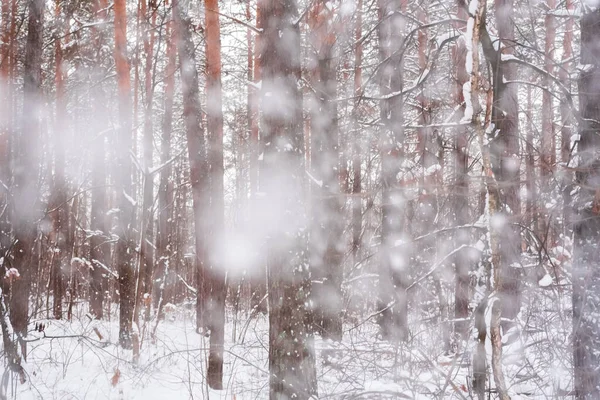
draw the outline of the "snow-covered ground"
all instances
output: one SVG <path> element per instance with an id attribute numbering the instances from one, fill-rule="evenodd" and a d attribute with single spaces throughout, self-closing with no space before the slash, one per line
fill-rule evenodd
<path id="1" fill-rule="evenodd" d="M 144 329 L 141 356 L 138 365 L 132 364 L 132 352 L 118 347 L 118 322 L 116 310 L 109 321 L 91 321 L 85 314 L 85 305 L 75 311 L 73 321 L 38 320 L 32 322 L 31 331 L 40 321 L 46 325 L 43 333 L 31 332 L 29 339 L 29 356 L 25 366 L 29 379 L 23 385 L 13 378 L 4 390 L 8 398 L 25 399 L 239 399 L 268 399 L 268 319 L 262 315 L 251 318 L 241 312 L 235 319 L 229 311 L 226 334 L 224 391 L 214 391 L 207 388 L 205 379 L 208 339 L 196 333 L 193 308 L 178 307 L 168 313 L 167 318 L 158 324 L 155 335 L 151 335 L 156 321 L 150 321 Z M 344 340 L 340 343 L 324 342 L 319 336 L 315 337 L 319 399 L 369 399 L 392 398 L 431 399 L 471 398 L 469 391 L 470 360 L 473 344 L 448 352 L 444 349 L 440 324 L 428 318 L 414 324 L 408 341 L 398 347 L 377 339 L 377 328 L 374 320 L 365 317 L 345 326 Z M 568 295 L 551 289 L 528 301 L 527 309 L 520 316 L 520 335 L 505 334 L 504 363 L 512 399 L 563 398 L 571 385 L 569 349 L 568 310 Z"/>

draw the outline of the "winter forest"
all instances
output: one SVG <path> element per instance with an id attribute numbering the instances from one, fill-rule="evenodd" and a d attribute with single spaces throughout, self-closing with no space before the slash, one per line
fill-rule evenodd
<path id="1" fill-rule="evenodd" d="M 0 399 L 575 399 L 600 400 L 600 0 L 0 0 L 0 320 L 1 336 Z"/>

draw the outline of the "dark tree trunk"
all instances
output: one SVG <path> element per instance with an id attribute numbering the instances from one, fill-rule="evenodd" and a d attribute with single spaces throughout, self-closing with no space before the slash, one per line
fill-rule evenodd
<path id="1" fill-rule="evenodd" d="M 302 121 L 302 99 L 298 83 L 300 76 L 300 36 L 298 26 L 294 22 L 298 15 L 296 2 L 292 0 L 263 0 L 258 3 L 263 32 L 258 49 L 262 70 L 262 83 L 261 92 L 263 129 L 261 140 L 264 155 L 260 178 L 261 189 L 271 209 L 269 218 L 273 221 L 267 240 L 267 262 L 269 286 L 269 352 L 270 396 L 272 400 L 285 398 L 308 399 L 317 393 L 314 351 L 309 325 L 309 313 L 306 306 L 311 287 L 309 274 L 305 267 L 307 242 L 306 223 L 304 152 Z"/>
<path id="2" fill-rule="evenodd" d="M 178 52 L 180 63 L 184 110 L 184 123 L 186 132 L 190 171 L 195 232 L 195 265 L 197 296 L 196 314 L 198 330 L 204 329 L 207 325 L 204 316 L 206 293 L 208 286 L 204 281 L 206 275 L 205 271 L 206 253 L 206 215 L 210 198 L 207 193 L 209 188 L 205 134 L 201 116 L 198 75 L 195 57 L 195 48 L 191 35 L 191 21 L 187 14 L 186 2 L 175 0 L 173 4 L 174 20 L 175 20 Z"/>
<path id="3" fill-rule="evenodd" d="M 398 178 L 403 160 L 404 152 L 403 148 L 405 137 L 403 125 L 403 98 L 398 93 L 403 89 L 403 62 L 400 50 L 403 44 L 403 39 L 400 27 L 404 25 L 402 13 L 403 3 L 393 0 L 379 0 L 379 15 L 380 23 L 378 28 L 380 65 L 379 69 L 380 91 L 382 96 L 397 93 L 380 102 L 381 119 L 384 126 L 380 142 L 382 165 L 381 175 L 383 191 L 382 202 L 382 236 L 379 278 L 379 321 L 382 337 L 389 340 L 400 340 L 407 337 L 407 302 L 406 289 L 408 285 L 407 270 L 409 262 L 405 248 L 397 245 L 404 237 L 404 194 Z"/>
<path id="4" fill-rule="evenodd" d="M 29 305 L 29 295 L 33 270 L 33 249 L 36 233 L 36 222 L 40 213 L 39 206 L 38 179 L 41 158 L 40 139 L 40 120 L 42 113 L 41 72 L 43 41 L 44 0 L 29 0 L 28 32 L 25 50 L 24 75 L 24 109 L 28 112 L 23 115 L 22 126 L 22 131 L 16 140 L 16 153 L 13 168 L 13 177 L 14 181 L 12 225 L 16 242 L 12 249 L 13 259 L 13 266 L 19 271 L 21 278 L 12 282 L 10 298 L 10 317 L 15 333 L 21 337 L 27 335 L 27 329 Z"/>
<path id="5" fill-rule="evenodd" d="M 223 362 L 225 319 L 225 300 L 226 296 L 224 254 L 223 242 L 224 234 L 223 141 L 223 126 L 221 72 L 221 56 L 220 29 L 218 0 L 206 0 L 205 5 L 206 27 L 205 33 L 206 37 L 207 76 L 206 84 L 207 96 L 207 133 L 209 141 L 209 160 L 211 191 L 210 213 L 211 217 L 210 225 L 210 264 L 207 275 L 207 280 L 210 286 L 209 293 L 208 326 L 210 330 L 210 348 L 207 372 L 207 382 L 212 389 L 223 389 Z"/>
<path id="6" fill-rule="evenodd" d="M 53 285 L 53 315 L 55 319 L 62 319 L 63 281 L 63 271 L 69 261 L 67 244 L 69 243 L 69 209 L 67 199 L 67 184 L 65 174 L 65 148 L 67 144 L 66 136 L 67 122 L 67 103 L 65 97 L 65 81 L 66 75 L 63 70 L 63 56 L 61 38 L 56 38 L 55 43 L 55 74 L 56 108 L 55 134 L 56 138 L 54 149 L 54 177 L 52 199 L 50 203 L 53 231 L 51 235 L 52 244 L 54 248 L 53 263 L 51 271 Z M 59 34 L 65 30 L 62 13 L 62 3 L 57 0 L 55 12 Z"/>
<path id="7" fill-rule="evenodd" d="M 142 232 L 141 253 L 139 288 L 137 295 L 137 302 L 142 301 L 145 294 L 150 295 L 152 288 L 152 277 L 154 262 L 154 250 L 152 245 L 154 233 L 154 217 L 153 213 L 154 199 L 154 180 L 150 172 L 153 162 L 154 132 L 153 117 L 154 81 L 153 83 L 154 27 L 157 10 L 152 6 L 155 2 L 151 1 L 148 9 L 146 0 L 142 0 L 140 13 L 144 23 L 142 27 L 143 45 L 145 56 L 144 74 L 145 100 L 143 128 L 143 166 L 144 170 L 142 216 Z M 145 318 L 150 318 L 149 309 L 150 303 L 146 303 L 146 305 L 138 308 L 139 313 L 145 308 Z"/>
<path id="8" fill-rule="evenodd" d="M 338 123 L 337 119 L 336 86 L 337 58 L 334 53 L 335 49 L 334 14 L 327 8 L 325 0 L 315 2 L 309 18 L 310 34 L 313 49 L 312 62 L 315 67 L 312 71 L 312 85 L 314 89 L 314 97 L 310 103 L 311 139 L 310 147 L 312 186 L 311 192 L 312 200 L 311 210 L 312 216 L 310 238 L 310 269 L 314 284 L 312 294 L 315 309 L 314 322 L 323 337 L 338 340 L 342 339 L 342 310 L 343 296 L 341 288 L 343 276 L 343 247 L 340 242 L 343 230 L 343 198 L 338 180 L 339 160 Z"/>
<path id="9" fill-rule="evenodd" d="M 260 149 L 259 138 L 259 123 L 260 105 L 258 89 L 255 87 L 252 93 L 251 113 L 253 117 L 250 136 L 249 151 L 250 158 L 249 163 L 249 176 L 251 197 L 254 203 L 258 202 L 257 196 L 259 181 L 259 153 Z M 267 278 L 265 268 L 259 266 L 258 270 L 251 274 L 251 308 L 266 314 L 268 301 L 264 300 L 267 292 L 266 284 Z M 261 61 L 259 51 L 262 35 L 256 33 L 254 44 L 253 81 L 256 85 L 261 81 Z M 261 21 L 262 19 L 260 15 L 261 9 L 257 6 L 256 15 L 256 28 L 261 29 Z"/>
<path id="10" fill-rule="evenodd" d="M 12 128 L 12 104 L 11 91 L 9 87 L 11 84 L 10 53 L 10 25 L 11 17 L 10 0 L 2 0 L 0 10 L 2 23 L 0 26 L 0 134 L 0 180 L 4 185 L 8 186 L 10 180 L 11 140 L 10 140 Z M 2 212 L 0 215 L 0 257 L 6 257 L 6 253 L 10 246 L 11 238 L 11 228 L 8 212 Z M 5 190 L 0 190 L 0 208 L 5 209 L 9 202 L 8 192 Z"/>
<path id="11" fill-rule="evenodd" d="M 597 266 L 600 262 L 600 252 L 597 247 L 600 240 L 600 159 L 598 152 L 600 145 L 600 99 L 600 59 L 592 44 L 600 43 L 600 10 L 583 15 L 581 22 L 582 38 L 582 63 L 591 64 L 587 70 L 581 72 L 578 84 L 581 115 L 580 128 L 580 138 L 577 149 L 579 160 L 576 176 L 577 193 L 573 201 L 574 223 L 573 282 L 573 337 L 575 398 L 579 400 L 596 399 L 600 397 L 600 327 L 598 323 L 598 311 L 600 307 L 600 270 Z"/>
<path id="12" fill-rule="evenodd" d="M 160 172 L 160 180 L 158 194 L 158 229 L 156 239 L 157 255 L 156 266 L 154 273 L 153 302 L 160 318 L 162 318 L 162 310 L 163 300 L 171 253 L 169 243 L 171 239 L 172 224 L 170 220 L 172 213 L 173 189 L 170 180 L 172 169 L 171 163 L 167 163 L 171 156 L 170 151 L 173 120 L 173 108 L 177 50 L 176 45 L 177 39 L 174 33 L 173 14 L 166 25 L 167 55 L 167 65 L 165 73 L 164 106 L 164 114 L 162 123 L 161 150 L 160 160 L 163 167 Z"/>
<path id="13" fill-rule="evenodd" d="M 106 172 L 105 135 L 101 134 L 105 129 L 106 123 L 103 116 L 107 115 L 105 103 L 106 97 L 101 84 L 102 76 L 95 76 L 96 88 L 93 95 L 98 110 L 95 122 L 95 133 L 100 135 L 95 141 L 92 163 L 91 217 L 90 228 L 93 232 L 90 241 L 90 258 L 92 265 L 90 285 L 90 312 L 97 319 L 103 319 L 103 307 L 106 282 L 104 266 L 110 254 L 110 248 L 107 238 L 108 231 L 106 214 L 107 206 Z M 101 50 L 105 41 L 104 24 L 97 28 L 93 28 L 94 41 L 97 49 L 95 60 L 100 61 L 103 55 Z M 98 0 L 93 3 L 98 15 L 99 20 L 106 21 L 106 14 L 107 0 Z"/>
<path id="14" fill-rule="evenodd" d="M 486 57 L 492 63 L 493 77 L 493 101 L 491 121 L 494 128 L 490 132 L 490 156 L 494 175 L 500 189 L 501 210 L 499 210 L 499 220 L 505 221 L 505 226 L 499 229 L 500 267 L 502 286 L 499 290 L 502 303 L 502 318 L 510 321 L 515 319 L 520 309 L 521 301 L 520 236 L 520 229 L 515 225 L 518 221 L 521 205 L 519 195 L 520 187 L 518 113 L 517 85 L 504 83 L 516 78 L 514 66 L 502 61 L 501 55 L 512 54 L 514 50 L 514 33 L 513 0 L 495 0 L 495 12 L 500 42 L 500 51 L 494 51 L 490 57 L 490 44 L 482 38 L 482 43 Z"/>

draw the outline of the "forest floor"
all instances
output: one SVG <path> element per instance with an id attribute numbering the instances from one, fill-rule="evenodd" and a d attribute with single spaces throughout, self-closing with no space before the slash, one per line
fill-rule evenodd
<path id="1" fill-rule="evenodd" d="M 44 333 L 32 332 L 28 338 L 27 383 L 21 384 L 13 377 L 2 391 L 11 399 L 122 399 L 126 400 L 185 399 L 268 399 L 268 318 L 262 315 L 251 318 L 241 312 L 236 318 L 229 311 L 226 331 L 224 389 L 220 391 L 208 390 L 205 379 L 208 339 L 196 333 L 193 307 L 173 307 L 158 325 L 153 339 L 150 333 L 156 322 L 150 321 L 144 331 L 140 360 L 136 365 L 132 361 L 132 351 L 118 347 L 118 320 L 116 311 L 110 321 L 91 321 L 86 315 L 84 305 L 74 312 L 72 321 L 40 320 L 32 322 L 31 331 L 37 323 L 45 323 Z M 319 399 L 378 399 L 382 398 L 433 399 L 471 399 L 468 375 L 472 373 L 470 365 L 474 343 L 462 349 L 458 345 L 450 352 L 444 348 L 441 325 L 430 319 L 415 325 L 408 342 L 395 346 L 377 339 L 377 327 L 373 318 L 366 318 L 345 326 L 343 342 L 334 343 L 315 338 Z M 568 348 L 569 332 L 561 328 L 569 325 L 567 320 L 557 320 L 556 305 L 557 291 L 548 291 L 534 299 L 529 299 L 528 310 L 520 315 L 520 336 L 505 335 L 504 364 L 512 399 L 564 398 L 571 384 L 570 363 Z"/>

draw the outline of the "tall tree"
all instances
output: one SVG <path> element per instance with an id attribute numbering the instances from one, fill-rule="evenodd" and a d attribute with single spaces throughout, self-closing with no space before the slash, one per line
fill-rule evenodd
<path id="1" fill-rule="evenodd" d="M 69 210 L 67 198 L 67 185 L 65 173 L 65 156 L 67 120 L 66 79 L 66 75 L 63 60 L 62 42 L 61 38 L 65 30 L 62 12 L 62 1 L 56 0 L 55 13 L 57 24 L 55 47 L 55 80 L 56 100 L 55 127 L 56 139 L 54 147 L 54 177 L 52 199 L 50 204 L 53 227 L 51 235 L 54 249 L 52 270 L 53 292 L 53 314 L 55 319 L 62 319 L 63 281 L 63 270 L 65 270 L 65 263 L 69 262 L 67 257 L 69 249 Z"/>
<path id="2" fill-rule="evenodd" d="M 117 200 L 119 207 L 117 230 L 118 239 L 115 250 L 118 266 L 120 304 L 119 340 L 122 347 L 129 349 L 132 345 L 132 322 L 135 299 L 134 264 L 134 247 L 135 239 L 133 231 L 134 217 L 134 195 L 132 191 L 132 165 L 129 152 L 132 144 L 131 97 L 130 69 L 127 54 L 127 25 L 126 0 L 116 0 L 114 4 L 114 31 L 115 45 L 114 56 L 117 76 L 118 90 L 119 121 L 120 127 L 117 137 L 116 156 L 116 175 Z"/>
<path id="3" fill-rule="evenodd" d="M 298 26 L 295 22 L 298 15 L 296 0 L 260 0 L 258 4 L 262 30 L 262 36 L 257 50 L 260 54 L 262 82 L 261 86 L 263 163 L 260 175 L 260 184 L 273 213 L 273 225 L 267 241 L 267 252 L 269 316 L 269 351 L 270 399 L 290 398 L 307 399 L 317 394 L 314 352 L 306 307 L 311 287 L 306 264 L 306 229 L 304 151 L 302 120 L 302 99 L 298 83 L 300 76 L 300 36 Z"/>
<path id="4" fill-rule="evenodd" d="M 600 240 L 600 159 L 598 151 L 600 147 L 600 108 L 600 49 L 597 45 L 600 41 L 600 9 L 583 15 L 581 21 L 581 64 L 588 65 L 580 74 L 578 83 L 581 115 L 580 126 L 580 139 L 577 145 L 578 162 L 575 182 L 577 193 L 573 201 L 574 225 L 573 278 L 573 336 L 574 380 L 575 398 L 579 400 L 599 398 L 600 394 L 600 327 L 597 322 L 600 305 L 600 270 L 598 266 L 600 259 L 598 244 Z"/>
<path id="5" fill-rule="evenodd" d="M 408 285 L 408 267 L 409 261 L 405 250 L 398 245 L 404 238 L 404 215 L 405 197 L 398 178 L 403 161 L 405 136 L 403 124 L 404 120 L 403 96 L 400 94 L 403 87 L 403 56 L 400 50 L 403 45 L 402 28 L 405 24 L 403 13 L 406 3 L 402 0 L 378 0 L 379 23 L 378 27 L 379 51 L 379 82 L 382 99 L 380 103 L 380 113 L 384 131 L 379 142 L 381 157 L 381 174 L 383 195 L 382 200 L 382 237 L 379 276 L 379 323 L 382 335 L 386 339 L 405 339 L 407 332 L 407 300 L 406 289 Z"/>
<path id="6" fill-rule="evenodd" d="M 106 95 L 101 84 L 102 75 L 98 71 L 93 75 L 96 83 L 93 97 L 97 104 L 98 109 L 94 123 L 96 136 L 92 161 L 92 168 L 91 215 L 90 226 L 92 233 L 90 240 L 90 259 L 92 264 L 90 288 L 90 311 L 98 320 L 103 317 L 103 308 L 105 287 L 104 268 L 110 253 L 110 247 L 106 238 L 108 233 L 106 213 L 108 199 L 106 185 L 107 181 L 106 176 L 105 132 L 106 126 L 105 117 L 108 113 L 105 105 Z M 93 57 L 99 64 L 103 57 L 103 51 L 106 35 L 107 0 L 95 0 L 94 9 L 101 24 L 92 28 L 96 52 Z"/>
<path id="7" fill-rule="evenodd" d="M 209 157 L 211 193 L 210 205 L 211 215 L 209 266 L 207 280 L 210 286 L 209 295 L 208 326 L 210 330 L 210 347 L 207 377 L 208 384 L 215 389 L 223 389 L 223 356 L 225 321 L 225 302 L 226 292 L 224 268 L 224 258 L 222 241 L 224 234 L 223 139 L 223 125 L 221 71 L 221 33 L 220 29 L 218 0 L 206 0 L 205 5 L 206 29 L 206 52 L 207 74 L 206 80 L 207 110 L 207 133 L 209 141 Z"/>
<path id="8" fill-rule="evenodd" d="M 507 323 L 511 323 L 519 312 L 521 303 L 520 266 L 520 230 L 516 227 L 521 205 L 519 195 L 520 187 L 518 109 L 517 84 L 508 82 L 516 78 L 514 64 L 502 59 L 514 54 L 514 11 L 513 0 L 495 0 L 495 13 L 499 45 L 494 44 L 483 22 L 481 41 L 486 60 L 492 65 L 493 101 L 491 115 L 491 126 L 489 130 L 491 166 L 500 191 L 500 200 L 498 220 L 504 224 L 504 228 L 499 230 L 500 262 L 502 287 L 497 288 L 501 295 L 503 317 Z"/>
<path id="9" fill-rule="evenodd" d="M 313 97 L 310 101 L 311 141 L 310 146 L 311 174 L 314 179 L 311 192 L 312 200 L 311 211 L 312 215 L 310 241 L 310 267 L 314 283 L 312 292 L 316 310 L 314 322 L 323 337 L 342 340 L 342 304 L 343 298 L 341 287 L 343 276 L 343 247 L 340 241 L 343 229 L 343 199 L 338 178 L 339 162 L 339 148 L 336 97 L 337 74 L 335 18 L 334 9 L 329 9 L 325 1 L 315 1 L 309 17 L 310 35 L 312 47 L 311 57 Z"/>
<path id="10" fill-rule="evenodd" d="M 41 157 L 40 134 L 40 120 L 43 115 L 41 86 L 42 80 L 42 63 L 44 16 L 44 0 L 31 0 L 28 4 L 29 13 L 28 18 L 28 30 L 25 51 L 23 93 L 24 91 L 23 108 L 28 114 L 23 114 L 22 123 L 22 130 L 16 139 L 15 147 L 16 151 L 13 168 L 13 186 L 12 223 L 15 240 L 12 250 L 13 258 L 13 267 L 17 268 L 22 278 L 12 281 L 10 301 L 10 318 L 16 334 L 22 337 L 27 335 L 27 327 L 29 307 L 29 294 L 31 285 L 33 250 L 37 227 L 36 222 L 40 212 L 38 184 Z"/>
<path id="11" fill-rule="evenodd" d="M 175 80 L 177 48 L 176 49 L 177 38 L 174 31 L 172 12 L 166 24 L 165 34 L 167 45 L 166 55 L 167 59 L 167 65 L 165 71 L 164 102 L 164 113 L 162 123 L 160 162 L 163 166 L 160 172 L 158 195 L 158 226 L 156 240 L 157 263 L 154 272 L 154 280 L 153 297 L 154 307 L 158 309 L 158 314 L 161 315 L 165 285 L 170 264 L 171 246 L 169 246 L 172 230 L 172 225 L 171 221 L 172 213 L 173 190 L 170 181 L 172 173 L 172 164 L 170 160 L 171 135 L 172 137 Z"/>
<path id="12" fill-rule="evenodd" d="M 363 82 L 362 75 L 363 46 L 362 41 L 363 7 L 363 0 L 358 0 L 356 7 L 356 19 L 355 24 L 354 39 L 356 43 L 355 47 L 354 70 L 354 94 L 355 98 L 352 113 L 352 119 L 354 134 L 353 138 L 352 159 L 353 181 L 352 192 L 353 196 L 352 203 L 352 243 L 353 261 L 355 265 L 359 260 L 359 251 L 361 243 L 362 227 L 362 178 L 361 141 L 363 140 L 359 123 L 359 109 Z"/>
<path id="13" fill-rule="evenodd" d="M 5 211 L 0 213 L 0 257 L 4 257 L 10 245 L 11 236 L 10 231 L 11 230 L 9 218 L 6 208 L 9 202 L 9 192 L 4 188 L 9 186 L 10 174 L 10 156 L 12 115 L 11 80 L 11 72 L 10 63 L 11 47 L 10 22 L 12 18 L 10 4 L 10 0 L 2 0 L 0 7 L 0 17 L 1 21 L 0 30 L 0 89 L 2 94 L 0 96 L 0 180 L 3 184 L 3 189 L 0 189 L 0 207 L 3 207 Z"/>
<path id="14" fill-rule="evenodd" d="M 208 209 L 210 198 L 207 194 L 209 187 L 209 181 L 205 133 L 201 115 L 198 74 L 195 57 L 195 47 L 191 37 L 192 27 L 188 12 L 189 5 L 188 1 L 173 0 L 173 11 L 176 30 L 177 44 L 180 66 L 184 107 L 183 112 L 187 141 L 191 183 L 195 233 L 195 265 L 197 296 L 196 313 L 197 330 L 205 329 L 206 325 L 204 318 L 205 304 L 205 291 L 209 286 L 205 285 L 206 245 L 206 213 Z"/>
<path id="15" fill-rule="evenodd" d="M 469 133 L 466 127 L 458 126 L 454 141 L 454 201 L 453 205 L 454 221 L 457 226 L 467 225 L 469 221 L 469 183 L 468 178 L 469 162 L 468 151 Z M 454 295 L 455 311 L 455 334 L 462 335 L 467 334 L 470 296 L 470 279 L 469 275 L 471 262 L 469 253 L 466 249 L 457 253 L 454 258 L 455 270 L 455 291 Z M 464 84 L 470 85 L 470 78 L 466 69 L 467 51 L 465 39 L 460 38 L 453 49 L 453 60 L 455 68 L 456 79 L 455 96 L 455 104 L 462 109 L 458 121 L 464 117 L 466 106 L 465 108 Z M 456 248 L 468 244 L 470 239 L 468 233 L 463 231 L 458 231 L 455 236 Z M 458 0 L 457 5 L 457 19 L 464 20 L 468 17 L 466 10 L 462 5 L 462 1 Z"/>
<path id="16" fill-rule="evenodd" d="M 152 244 L 154 232 L 154 216 L 153 212 L 154 200 L 154 179 L 151 171 L 153 162 L 154 136 L 153 114 L 154 106 L 154 52 L 156 13 L 155 2 L 151 1 L 141 0 L 140 5 L 140 13 L 143 23 L 142 29 L 143 43 L 143 48 L 145 56 L 144 67 L 144 87 L 145 97 L 143 127 L 143 190 L 141 248 L 140 276 L 137 297 L 137 302 L 141 301 L 143 293 L 150 294 L 152 289 L 152 271 L 154 264 L 154 250 Z M 145 317 L 149 317 L 148 311 Z"/>
<path id="17" fill-rule="evenodd" d="M 552 246 L 553 234 L 552 219 L 547 213 L 551 211 L 546 209 L 545 205 L 550 199 L 548 198 L 552 195 L 551 186 L 551 181 L 554 170 L 554 163 L 556 159 L 554 125 L 553 95 L 551 92 L 551 81 L 548 76 L 553 74 L 554 68 L 554 57 L 556 29 L 555 24 L 555 18 L 551 12 L 547 12 L 544 22 L 545 30 L 545 46 L 544 44 L 545 56 L 544 69 L 548 74 L 544 79 L 544 83 L 545 89 L 542 94 L 542 119 L 541 142 L 541 155 L 540 160 L 541 180 L 540 184 L 541 188 L 540 198 L 541 202 L 538 206 L 539 232 L 541 241 L 548 247 Z M 548 0 L 547 5 L 552 12 L 556 7 L 556 0 Z"/>

